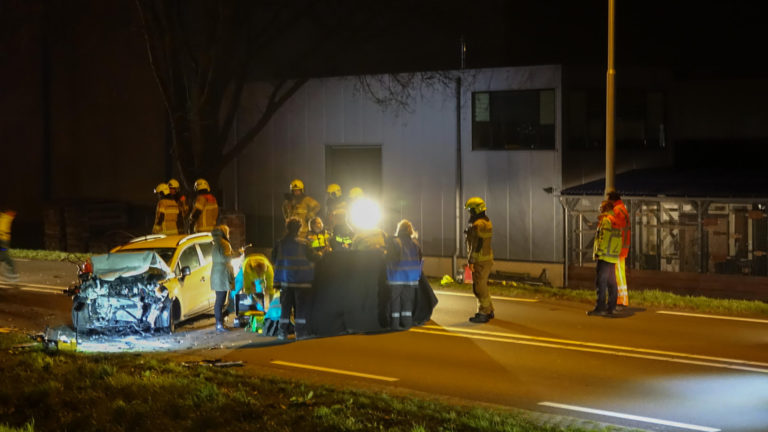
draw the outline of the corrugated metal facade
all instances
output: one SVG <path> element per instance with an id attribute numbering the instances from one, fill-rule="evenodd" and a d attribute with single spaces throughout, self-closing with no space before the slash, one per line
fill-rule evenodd
<path id="1" fill-rule="evenodd" d="M 354 78 L 312 79 L 282 108 L 250 147 L 222 176 L 225 204 L 230 207 L 237 203 L 238 210 L 247 215 L 247 239 L 259 246 L 270 246 L 282 233 L 281 202 L 292 178 L 304 180 L 307 193 L 324 205 L 326 184 L 325 162 L 326 146 L 361 145 L 380 146 L 382 163 L 382 207 L 386 211 L 381 226 L 386 232 L 393 232 L 396 223 L 402 218 L 410 219 L 418 230 L 425 255 L 448 257 L 454 255 L 456 240 L 456 192 L 457 100 L 455 87 L 416 98 L 407 111 L 381 108 L 359 91 Z M 561 71 L 559 65 L 462 71 L 461 111 L 462 203 L 470 196 L 484 196 L 488 205 L 488 213 L 494 224 L 493 249 L 498 260 L 563 262 L 562 208 L 556 197 L 543 189 L 561 190 Z M 555 150 L 516 151 L 472 151 L 471 110 L 472 91 L 556 89 Z M 258 85 L 249 89 L 251 104 L 245 103 L 238 120 L 240 130 L 256 121 L 261 108 L 255 105 L 260 99 Z M 466 222 L 466 212 L 461 209 L 461 230 Z"/>

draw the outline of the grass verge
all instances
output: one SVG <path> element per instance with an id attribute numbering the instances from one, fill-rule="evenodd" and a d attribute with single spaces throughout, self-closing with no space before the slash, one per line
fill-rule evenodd
<path id="1" fill-rule="evenodd" d="M 180 430 L 359 431 L 494 431 L 537 432 L 606 430 L 601 424 L 591 423 L 587 428 L 537 424 L 523 412 L 451 405 L 428 400 L 361 391 L 335 389 L 318 385 L 309 385 L 281 378 L 248 376 L 235 369 L 222 369 L 199 365 L 188 367 L 156 355 L 94 354 L 47 351 L 37 347 L 20 349 L 12 347 L 21 341 L 19 335 L 0 334 L 0 380 L 5 383 L 29 383 L 29 385 L 5 385 L 0 388 L 0 431 L 55 430 L 101 431 L 124 430 Z"/>
<path id="2" fill-rule="evenodd" d="M 708 298 L 710 297 L 681 295 L 657 290 L 630 290 L 630 306 L 637 308 L 665 309 L 743 317 L 757 317 L 768 318 L 768 303 L 760 301 Z M 581 302 L 591 306 L 595 303 L 595 290 L 566 289 L 553 287 L 533 286 L 518 283 L 512 286 L 490 285 L 491 295 L 528 298 L 564 300 Z M 439 279 L 429 279 L 434 290 L 446 290 L 471 293 L 473 288 L 468 284 L 451 283 L 446 285 L 441 285 Z"/>
<path id="3" fill-rule="evenodd" d="M 86 261 L 92 254 L 88 253 L 79 253 L 43 250 L 17 249 L 10 249 L 10 256 L 13 258 L 52 261 L 64 261 L 68 260 L 76 262 Z"/>

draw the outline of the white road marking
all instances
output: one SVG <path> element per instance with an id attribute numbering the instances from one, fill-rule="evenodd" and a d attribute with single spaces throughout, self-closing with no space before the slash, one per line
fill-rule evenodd
<path id="1" fill-rule="evenodd" d="M 660 314 L 675 315 L 686 316 L 715 319 L 728 320 L 740 321 L 761 323 L 768 324 L 768 320 L 764 319 L 747 318 L 726 316 L 712 315 L 691 313 L 668 311 L 656 311 Z"/>
<path id="2" fill-rule="evenodd" d="M 533 299 L 521 298 L 498 296 L 491 296 L 492 299 L 513 301 L 526 302 L 537 302 L 540 300 Z M 474 294 L 464 293 L 460 293 L 445 291 L 433 291 L 437 294 L 459 296 L 474 297 Z"/>
<path id="3" fill-rule="evenodd" d="M 597 353 L 628 357 L 648 359 L 713 367 L 748 371 L 768 374 L 768 363 L 757 362 L 666 351 L 637 348 L 588 342 L 495 332 L 483 331 L 453 327 L 427 326 L 422 327 L 431 330 L 425 330 L 421 328 L 410 328 L 411 332 L 424 333 L 519 344 Z"/>
<path id="4" fill-rule="evenodd" d="M 616 412 L 563 404 L 544 401 L 546 402 L 540 402 L 539 405 L 553 407 L 562 409 L 589 413 L 638 421 L 676 427 L 705 432 L 719 432 L 721 429 L 710 427 L 665 420 Z"/>
<path id="5" fill-rule="evenodd" d="M 375 375 L 343 370 L 322 367 L 288 362 L 276 360 L 275 361 L 271 361 L 271 363 L 279 365 L 301 368 L 320 371 L 341 374 L 373 379 L 392 382 L 400 380 L 396 378 Z"/>
<path id="6" fill-rule="evenodd" d="M 65 287 L 52 285 L 35 284 L 22 282 L 7 283 L 9 282 L 0 282 L 0 288 L 12 289 L 16 288 L 21 290 L 39 292 L 51 294 L 61 294 L 63 290 L 65 290 L 69 287 Z"/>

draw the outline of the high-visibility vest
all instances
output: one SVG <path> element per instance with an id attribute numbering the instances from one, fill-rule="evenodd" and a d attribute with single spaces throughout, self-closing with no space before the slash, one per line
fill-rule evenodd
<path id="1" fill-rule="evenodd" d="M 395 238 L 393 240 L 400 250 L 400 257 L 399 261 L 387 263 L 387 282 L 393 285 L 413 285 L 418 283 L 422 270 L 422 261 L 419 255 L 419 247 L 413 240 L 407 239 Z"/>
<path id="2" fill-rule="evenodd" d="M 307 245 L 294 238 L 287 238 L 278 242 L 274 262 L 274 282 L 279 285 L 284 287 L 288 286 L 299 287 L 310 287 L 314 277 L 314 272 L 312 264 L 307 257 Z"/>
<path id="3" fill-rule="evenodd" d="M 170 198 L 163 198 L 157 203 L 156 214 L 156 223 L 153 229 L 153 233 L 157 233 L 169 235 L 178 234 L 178 224 L 180 211 L 177 202 Z M 157 222 L 162 214 L 162 220 L 159 225 Z"/>
<path id="4" fill-rule="evenodd" d="M 626 207 L 621 200 L 617 200 L 614 204 L 613 211 L 617 226 L 621 230 L 622 242 L 622 249 L 620 255 L 621 258 L 625 258 L 628 256 L 631 239 L 630 218 Z"/>
<path id="5" fill-rule="evenodd" d="M 352 240 L 352 238 L 348 235 L 334 235 L 334 240 L 337 244 L 341 245 L 341 247 L 346 249 L 351 248 Z"/>
<path id="6" fill-rule="evenodd" d="M 251 294 L 263 292 L 269 295 L 273 294 L 274 271 L 272 266 L 267 257 L 261 254 L 247 255 L 242 264 L 243 274 L 243 293 L 247 294 Z M 258 262 L 264 264 L 265 270 L 263 275 L 259 276 L 255 269 Z"/>
<path id="7" fill-rule="evenodd" d="M 322 232 L 318 233 L 311 231 L 308 232 L 307 239 L 311 247 L 315 250 L 322 250 L 328 247 L 328 243 L 329 235 L 324 229 Z"/>
<path id="8" fill-rule="evenodd" d="M 470 263 L 488 261 L 493 261 L 493 254 L 491 245 L 493 228 L 490 220 L 486 217 L 480 217 L 470 224 L 466 232 L 466 238 L 469 261 Z"/>
<path id="9" fill-rule="evenodd" d="M 199 211 L 194 227 L 194 232 L 204 232 L 211 231 L 215 226 L 218 215 L 218 205 L 215 197 L 210 193 L 202 193 L 197 196 L 195 200 L 194 209 Z"/>
<path id="10" fill-rule="evenodd" d="M 612 263 L 617 263 L 621 252 L 622 244 L 622 233 L 612 212 L 608 212 L 600 215 L 593 247 L 593 258 L 596 260 L 601 260 Z"/>

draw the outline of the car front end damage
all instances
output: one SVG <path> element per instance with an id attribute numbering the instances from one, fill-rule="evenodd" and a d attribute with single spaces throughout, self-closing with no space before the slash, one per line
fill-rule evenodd
<path id="1" fill-rule="evenodd" d="M 162 259 L 154 252 L 144 251 L 106 254 L 91 257 L 92 273 L 80 274 L 80 283 L 73 298 L 72 321 L 74 328 L 78 331 L 96 331 L 102 333 L 118 334 L 136 332 L 148 332 L 158 329 L 172 330 L 171 313 L 172 302 L 165 284 L 174 275 Z"/>

